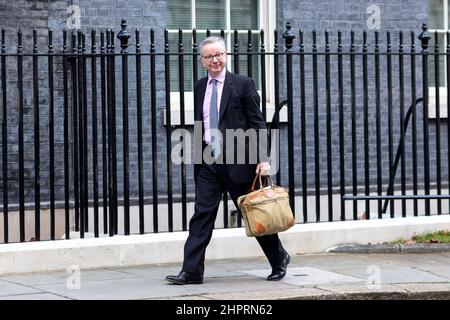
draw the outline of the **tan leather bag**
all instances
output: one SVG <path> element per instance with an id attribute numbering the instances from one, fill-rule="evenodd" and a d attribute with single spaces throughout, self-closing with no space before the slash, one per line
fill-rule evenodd
<path id="1" fill-rule="evenodd" d="M 285 189 L 274 184 L 269 176 L 267 176 L 270 183 L 269 187 L 263 187 L 260 174 L 257 174 L 253 182 L 250 193 L 243 195 L 238 198 L 238 205 L 242 214 L 246 230 L 246 234 L 250 237 L 268 235 L 284 231 L 295 225 L 295 219 L 289 204 L 289 198 L 288 193 Z M 258 178 L 260 186 L 260 190 L 255 190 L 255 185 Z"/>

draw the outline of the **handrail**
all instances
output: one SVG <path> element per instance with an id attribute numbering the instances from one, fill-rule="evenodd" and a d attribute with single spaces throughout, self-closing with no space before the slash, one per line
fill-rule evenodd
<path id="1" fill-rule="evenodd" d="M 282 108 L 286 105 L 287 107 L 288 100 L 286 99 L 279 103 L 279 104 L 275 109 L 272 119 L 271 123 L 269 126 L 270 129 L 277 128 L 279 128 L 279 113 Z M 273 124 L 275 123 L 278 125 L 274 127 Z"/>
<path id="2" fill-rule="evenodd" d="M 413 107 L 422 102 L 424 97 L 416 99 L 415 104 L 410 106 L 407 112 L 404 122 L 404 130 L 402 138 L 400 139 L 393 167 L 394 167 L 393 172 L 393 177 L 390 182 L 387 191 L 386 196 L 392 196 L 393 186 L 393 182 L 395 178 L 396 173 L 401 154 L 401 146 L 406 135 L 407 130 L 410 118 L 411 118 Z M 287 104 L 287 100 L 283 100 L 276 108 L 272 118 L 271 124 L 269 125 L 269 151 L 271 146 L 271 131 L 270 129 L 279 128 L 279 113 L 282 108 Z M 386 198 L 383 206 L 382 213 L 386 213 L 388 202 L 394 199 L 393 197 L 388 197 L 390 198 Z"/>
<path id="3" fill-rule="evenodd" d="M 268 152 L 270 152 L 272 144 L 272 134 L 271 130 L 274 129 L 279 129 L 279 124 L 280 126 L 279 119 L 279 113 L 282 108 L 286 105 L 286 107 L 288 102 L 287 99 L 280 102 L 278 106 L 276 106 L 274 113 L 272 117 L 272 121 L 271 122 L 268 126 L 269 143 L 268 144 Z"/>
<path id="4" fill-rule="evenodd" d="M 387 196 L 392 195 L 393 189 L 393 184 L 395 177 L 397 169 L 401 154 L 401 146 L 404 142 L 403 141 L 406 134 L 409 121 L 410 118 L 412 113 L 413 107 L 417 105 L 418 103 L 423 102 L 423 98 L 424 97 L 416 99 L 416 100 L 414 105 L 411 105 L 406 115 L 404 122 L 404 131 L 399 143 L 397 150 L 396 157 L 394 163 L 394 169 L 393 176 L 390 182 L 389 183 L 388 189 L 386 194 Z M 394 199 L 390 198 L 387 198 L 384 203 L 382 211 L 383 214 L 386 213 L 387 208 L 389 200 L 390 201 Z"/>

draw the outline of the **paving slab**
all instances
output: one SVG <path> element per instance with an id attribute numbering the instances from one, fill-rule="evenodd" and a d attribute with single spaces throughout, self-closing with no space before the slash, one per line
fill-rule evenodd
<path id="1" fill-rule="evenodd" d="M 178 286 L 169 285 L 164 280 L 156 281 L 144 278 L 133 278 L 131 279 L 107 280 L 82 283 L 79 289 L 71 289 L 66 286 L 61 284 L 51 285 L 42 285 L 36 286 L 41 290 L 68 298 L 80 300 L 105 300 L 103 299 L 114 300 L 143 299 L 177 296 L 193 294 L 201 294 L 207 292 L 198 285 Z"/>
<path id="2" fill-rule="evenodd" d="M 425 267 L 422 269 L 421 270 L 440 277 L 446 278 L 449 283 L 450 281 L 450 266 L 446 268 L 437 268 L 439 267 L 427 268 Z"/>
<path id="3" fill-rule="evenodd" d="M 373 260 L 374 255 L 368 254 L 338 254 L 328 253 L 326 254 L 314 254 L 296 255 L 292 257 L 293 265 L 305 267 L 318 267 L 324 269 L 332 268 L 337 267 L 347 267 L 357 265 L 370 265 Z"/>
<path id="4" fill-rule="evenodd" d="M 54 272 L 36 273 L 6 276 L 0 278 L 0 279 L 19 284 L 27 285 L 28 286 L 56 284 L 65 284 L 75 272 Z M 81 282 L 97 281 L 119 279 L 133 278 L 137 276 L 134 275 L 106 269 L 78 270 L 76 272 L 80 277 Z"/>
<path id="5" fill-rule="evenodd" d="M 324 283 L 338 283 L 359 282 L 364 280 L 356 277 L 348 276 L 324 270 L 318 268 L 304 267 L 299 267 L 289 268 L 288 266 L 288 272 L 285 278 L 284 278 L 278 282 L 292 285 L 296 285 L 309 286 L 316 285 Z M 248 274 L 257 276 L 263 278 L 267 277 L 267 271 L 258 269 L 256 270 L 250 270 L 243 272 Z"/>
<path id="6" fill-rule="evenodd" d="M 379 281 L 384 284 L 418 282 L 446 282 L 449 280 L 444 277 L 438 276 L 428 272 L 418 270 L 413 268 L 400 266 L 388 266 L 390 267 L 373 265 L 370 269 L 350 268 L 343 268 L 335 269 L 334 271 L 341 274 L 357 277 L 364 279 L 379 277 Z"/>
<path id="7" fill-rule="evenodd" d="M 378 260 L 378 261 L 394 265 L 411 266 L 413 261 L 413 265 L 419 268 L 427 266 L 425 267 L 429 268 L 435 266 L 439 267 L 447 265 L 450 265 L 450 255 L 446 255 L 441 253 L 435 254 L 428 254 L 406 253 L 402 253 L 400 254 L 376 254 L 372 256 Z"/>
<path id="8" fill-rule="evenodd" d="M 276 289 L 282 290 L 291 288 L 289 285 L 281 281 L 274 282 L 265 280 L 253 275 L 242 275 L 238 277 L 224 278 L 205 278 L 203 283 L 200 287 L 204 294 L 213 293 L 227 293 L 232 292 L 255 291 L 268 291 Z M 268 270 L 264 270 L 263 273 L 267 275 L 271 272 Z"/>
<path id="9" fill-rule="evenodd" d="M 450 252 L 444 252 L 440 253 L 440 255 L 447 257 L 450 257 Z"/>
<path id="10" fill-rule="evenodd" d="M 113 271 L 122 273 L 127 274 L 131 276 L 136 276 L 143 277 L 151 279 L 160 280 L 165 279 L 166 276 L 171 274 L 175 275 L 179 273 L 181 269 L 181 265 L 177 264 L 178 265 L 149 265 L 133 267 L 123 268 L 119 268 L 109 269 Z M 206 266 L 204 276 L 205 278 L 226 277 L 238 276 L 242 274 L 213 266 Z"/>
<path id="11" fill-rule="evenodd" d="M 8 296 L 4 296 L 0 297 L 0 300 L 68 300 L 70 299 L 66 298 L 56 295 L 48 293 L 39 293 L 37 294 L 24 294 Z"/>
<path id="12" fill-rule="evenodd" d="M 216 260 L 214 261 L 210 260 L 205 262 L 205 273 L 210 266 L 220 268 L 226 270 L 238 272 L 242 270 L 255 269 L 263 269 L 263 268 L 267 269 L 271 268 L 266 258 L 248 258 L 246 259 L 230 259 Z M 292 260 L 290 265 L 293 264 Z"/>
<path id="13" fill-rule="evenodd" d="M 3 296 L 9 296 L 23 294 L 30 294 L 39 293 L 43 291 L 41 290 L 27 286 L 22 285 L 2 280 L 0 280 L 0 298 Z"/>

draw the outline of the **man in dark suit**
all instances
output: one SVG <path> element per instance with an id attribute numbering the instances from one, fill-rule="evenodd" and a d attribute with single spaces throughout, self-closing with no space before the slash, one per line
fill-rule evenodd
<path id="1" fill-rule="evenodd" d="M 234 74 L 227 71 L 225 67 L 227 59 L 226 47 L 223 39 L 219 37 L 208 37 L 200 45 L 201 62 L 208 72 L 208 76 L 201 79 L 195 84 L 194 92 L 195 98 L 195 121 L 201 121 L 203 130 L 202 139 L 202 164 L 196 164 L 194 170 L 194 177 L 196 184 L 195 209 L 194 214 L 189 223 L 189 235 L 184 248 L 184 260 L 181 272 L 177 275 L 170 275 L 166 277 L 167 281 L 178 285 L 203 283 L 205 252 L 211 238 L 218 209 L 224 189 L 228 191 L 233 201 L 236 205 L 238 197 L 248 192 L 256 172 L 267 176 L 270 165 L 266 162 L 250 162 L 251 154 L 259 154 L 256 143 L 252 144 L 245 142 L 241 149 L 234 139 L 228 141 L 226 132 L 238 130 L 243 131 L 258 131 L 266 128 L 260 109 L 260 98 L 253 81 L 248 77 Z M 272 268 L 272 272 L 266 279 L 270 281 L 280 280 L 285 276 L 290 257 L 283 247 L 277 234 L 256 237 Z M 233 155 L 231 160 L 226 156 L 231 153 L 235 154 L 241 150 L 245 153 L 245 163 L 236 162 Z M 212 156 L 212 161 L 205 161 L 208 154 Z"/>

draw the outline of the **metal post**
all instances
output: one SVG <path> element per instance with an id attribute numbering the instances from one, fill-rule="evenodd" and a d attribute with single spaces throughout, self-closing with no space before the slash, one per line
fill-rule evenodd
<path id="1" fill-rule="evenodd" d="M 295 35 L 291 29 L 292 25 L 291 22 L 286 22 L 286 30 L 283 34 L 283 39 L 285 40 L 286 54 L 287 80 L 288 120 L 288 154 L 289 186 L 289 195 L 290 205 L 295 215 L 295 203 L 294 199 L 295 195 L 294 170 L 294 160 L 293 121 L 293 87 L 292 64 L 292 54 L 293 40 L 295 39 Z"/>
<path id="2" fill-rule="evenodd" d="M 128 49 L 127 51 L 128 41 L 131 35 L 126 29 L 127 25 L 126 20 L 122 18 L 121 25 L 121 31 L 116 35 L 120 42 L 122 59 L 122 90 L 123 102 L 122 106 L 123 118 L 123 152 L 124 188 L 124 231 L 125 235 L 129 235 L 130 231 L 130 218 L 129 195 L 129 146 L 128 123 Z"/>
<path id="3" fill-rule="evenodd" d="M 429 139 L 428 118 L 428 42 L 431 37 L 427 29 L 427 25 L 423 22 L 422 28 L 422 32 L 419 36 L 419 40 L 421 41 L 422 51 L 422 59 L 423 95 L 423 127 L 424 163 L 425 195 L 429 195 L 430 193 L 429 161 L 429 147 L 428 143 Z M 429 199 L 425 199 L 425 215 L 430 215 L 430 203 Z"/>

